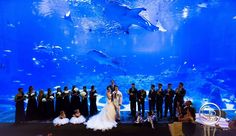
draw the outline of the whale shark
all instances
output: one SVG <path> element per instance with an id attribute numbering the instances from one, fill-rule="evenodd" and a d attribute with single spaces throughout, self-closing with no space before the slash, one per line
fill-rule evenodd
<path id="1" fill-rule="evenodd" d="M 98 64 L 103 65 L 109 66 L 113 68 L 121 71 L 125 74 L 126 74 L 126 70 L 120 67 L 119 63 L 113 58 L 104 53 L 104 52 L 93 49 L 93 50 L 88 51 L 87 53 L 88 57 L 97 62 Z"/>
<path id="2" fill-rule="evenodd" d="M 132 25 L 136 25 L 141 27 L 149 31 L 155 31 L 159 30 L 159 28 L 151 23 L 151 22 L 147 20 L 147 19 L 140 15 L 140 12 L 145 11 L 147 10 L 144 8 L 131 8 L 126 5 L 122 4 L 118 2 L 112 1 L 106 1 L 108 2 L 103 2 L 104 9 L 103 11 L 104 17 L 112 21 L 118 22 L 121 26 L 121 30 L 122 29 L 127 32 Z"/>
<path id="3" fill-rule="evenodd" d="M 108 24 L 113 25 L 115 24 L 120 24 L 115 28 L 123 30 L 128 33 L 129 33 L 129 28 L 134 25 L 144 28 L 146 30 L 151 31 L 155 31 L 159 30 L 159 29 L 158 25 L 154 25 L 147 19 L 140 14 L 142 12 L 147 10 L 144 8 L 131 8 L 128 6 L 119 2 L 114 1 L 110 0 L 93 0 L 85 2 L 81 2 L 73 5 L 69 2 L 71 1 L 57 0 L 42 0 L 39 4 L 38 6 L 39 14 L 44 16 L 44 17 L 52 15 L 58 15 L 63 19 L 77 25 L 81 18 L 87 17 L 91 19 L 97 18 L 101 18 L 104 19 L 100 21 L 106 21 L 99 27 L 106 27 Z M 95 9 L 97 10 L 92 10 Z"/>

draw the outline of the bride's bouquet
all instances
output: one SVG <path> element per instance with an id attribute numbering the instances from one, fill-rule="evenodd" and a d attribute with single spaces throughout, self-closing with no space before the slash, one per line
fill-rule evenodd
<path id="1" fill-rule="evenodd" d="M 35 94 L 36 93 L 31 93 L 30 96 L 34 96 Z"/>
<path id="2" fill-rule="evenodd" d="M 43 97 L 42 102 L 46 102 L 46 98 L 44 98 Z"/>
<path id="3" fill-rule="evenodd" d="M 77 91 L 80 89 L 76 88 L 74 90 L 75 92 L 79 92 Z"/>
<path id="4" fill-rule="evenodd" d="M 68 94 L 69 92 L 69 90 L 64 91 L 65 94 Z"/>
<path id="5" fill-rule="evenodd" d="M 83 97 L 87 96 L 86 95 L 86 93 L 87 92 L 84 91 L 80 92 L 80 95 Z"/>
<path id="6" fill-rule="evenodd" d="M 28 98 L 28 94 L 25 94 L 24 97 L 27 98 Z"/>
<path id="7" fill-rule="evenodd" d="M 54 99 L 54 97 L 52 96 L 48 97 L 51 99 Z"/>

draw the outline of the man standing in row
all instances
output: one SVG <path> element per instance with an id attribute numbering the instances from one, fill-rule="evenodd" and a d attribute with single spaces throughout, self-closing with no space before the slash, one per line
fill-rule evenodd
<path id="1" fill-rule="evenodd" d="M 138 94 L 138 111 L 142 113 L 142 118 L 143 116 L 144 118 L 145 109 L 145 105 L 146 91 L 143 89 L 139 91 Z M 141 111 L 142 109 L 142 112 Z"/>
<path id="2" fill-rule="evenodd" d="M 135 87 L 135 84 L 133 83 L 132 82 L 131 87 L 128 92 L 129 96 L 130 103 L 131 115 L 134 117 L 136 117 L 136 108 L 137 94 L 138 91 L 137 90 Z"/>
<path id="3" fill-rule="evenodd" d="M 152 83 L 151 88 L 148 95 L 149 103 L 149 112 L 152 113 L 150 112 L 154 113 L 155 107 L 156 96 L 155 85 L 153 84 Z"/>
<path id="4" fill-rule="evenodd" d="M 118 86 L 115 86 L 115 89 L 113 93 L 112 92 L 113 103 L 115 107 L 116 113 L 117 113 L 116 116 L 117 114 L 116 119 L 118 121 L 120 121 L 120 107 L 122 104 L 123 97 L 121 92 L 119 91 Z"/>
<path id="5" fill-rule="evenodd" d="M 160 83 L 159 82 L 156 96 L 156 104 L 157 118 L 162 119 L 163 109 L 163 104 L 164 92 L 162 88 L 164 86 Z"/>
<path id="6" fill-rule="evenodd" d="M 173 84 L 169 83 L 167 89 L 165 91 L 165 109 L 164 113 L 165 111 L 164 117 L 167 117 L 167 113 L 169 109 L 170 117 L 173 118 L 173 110 L 172 112 L 173 106 L 172 107 L 173 102 L 173 98 L 175 93 L 173 89 L 172 90 L 172 85 Z"/>
<path id="7" fill-rule="evenodd" d="M 176 109 L 178 109 L 179 114 L 180 112 L 183 107 L 182 108 L 184 101 L 184 97 L 186 93 L 186 90 L 184 88 L 184 84 L 181 82 L 180 82 L 178 87 L 175 92 L 176 96 L 175 94 L 174 103 L 174 112 L 173 113 L 175 118 L 176 116 Z"/>

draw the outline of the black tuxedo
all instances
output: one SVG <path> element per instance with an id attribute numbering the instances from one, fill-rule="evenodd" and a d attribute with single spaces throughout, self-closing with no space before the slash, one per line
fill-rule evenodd
<path id="1" fill-rule="evenodd" d="M 163 118 L 162 117 L 163 107 L 163 103 L 164 93 L 163 89 L 159 89 L 161 90 L 157 90 L 156 99 L 156 103 L 157 117 Z"/>
<path id="2" fill-rule="evenodd" d="M 140 90 L 138 93 L 138 111 L 140 112 L 142 109 L 142 116 L 144 116 L 145 109 L 145 105 L 146 91 L 144 90 Z"/>
<path id="3" fill-rule="evenodd" d="M 155 107 L 156 93 L 157 92 L 153 89 L 152 91 L 152 88 L 149 92 L 148 96 L 149 102 L 149 111 L 152 112 L 153 111 L 154 113 Z"/>
<path id="4" fill-rule="evenodd" d="M 175 117 L 176 113 L 176 108 L 178 108 L 177 105 L 178 102 L 180 107 L 180 108 L 184 108 L 182 107 L 184 102 L 184 97 L 186 93 L 186 91 L 183 87 L 182 89 L 177 88 L 175 93 L 174 104 L 174 112 L 173 113 Z"/>
<path id="5" fill-rule="evenodd" d="M 136 114 L 136 108 L 137 94 L 138 92 L 136 88 L 130 88 L 129 91 L 130 98 L 129 96 L 130 103 L 130 107 L 132 116 L 134 116 L 135 118 Z"/>
<path id="6" fill-rule="evenodd" d="M 111 89 L 111 95 L 115 90 L 115 86 L 117 85 L 111 85 L 107 86 Z"/>
<path id="7" fill-rule="evenodd" d="M 173 98 L 175 93 L 173 89 L 167 89 L 164 91 L 165 93 L 164 92 L 165 96 L 165 112 L 164 110 L 165 114 L 164 116 L 167 117 L 167 113 L 169 109 L 170 115 L 170 117 L 173 117 L 173 113 L 172 109 L 173 105 Z"/>

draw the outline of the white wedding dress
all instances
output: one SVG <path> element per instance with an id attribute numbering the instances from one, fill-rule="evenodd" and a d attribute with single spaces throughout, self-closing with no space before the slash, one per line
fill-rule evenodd
<path id="1" fill-rule="evenodd" d="M 108 94 L 107 95 L 108 98 L 107 103 L 103 108 L 98 114 L 93 116 L 85 123 L 86 127 L 87 128 L 92 129 L 96 131 L 96 130 L 100 130 L 104 131 L 107 130 L 112 129 L 112 128 L 117 126 L 117 122 L 115 121 L 116 113 L 115 108 L 112 102 L 111 101 L 111 96 L 112 95 Z"/>

